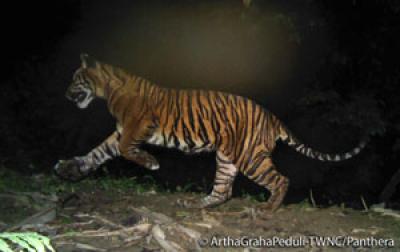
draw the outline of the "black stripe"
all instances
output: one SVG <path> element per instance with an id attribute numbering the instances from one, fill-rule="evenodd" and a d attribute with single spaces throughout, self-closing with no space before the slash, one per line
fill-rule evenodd
<path id="1" fill-rule="evenodd" d="M 203 118 L 198 118 L 199 131 L 198 133 L 202 142 L 208 144 L 209 142 L 209 140 L 206 127 L 205 126 L 203 120 Z"/>
<path id="2" fill-rule="evenodd" d="M 180 143 L 177 136 L 175 135 L 173 135 L 174 143 L 177 148 L 179 148 L 180 144 Z"/>
<path id="3" fill-rule="evenodd" d="M 265 182 L 265 186 L 266 185 L 272 184 L 271 183 L 275 178 L 276 180 L 276 178 L 278 175 L 278 173 L 273 174 L 270 178 L 267 178 L 269 179 Z"/>
<path id="4" fill-rule="evenodd" d="M 232 175 L 223 171 L 220 169 L 217 171 L 217 174 L 221 174 L 225 176 L 232 177 Z"/>
<path id="5" fill-rule="evenodd" d="M 105 143 L 105 145 L 104 152 L 110 156 L 113 157 L 111 156 L 115 156 L 115 155 L 111 147 L 108 143 Z"/>
<path id="6" fill-rule="evenodd" d="M 189 130 L 185 124 L 184 122 L 183 124 L 183 130 L 184 136 L 184 140 L 188 146 L 190 150 L 191 149 L 195 146 L 195 144 L 192 139 L 192 135 L 191 137 Z"/>
<path id="7" fill-rule="evenodd" d="M 243 167 L 248 171 L 245 172 L 251 176 L 258 170 L 263 161 L 267 159 L 270 156 L 265 154 L 267 153 L 259 151 L 261 152 L 256 153 L 253 159 L 252 160 L 253 162 L 251 168 L 249 168 L 249 164 L 245 164 L 247 165 Z"/>
<path id="8" fill-rule="evenodd" d="M 219 157 L 219 155 L 217 155 L 216 158 L 218 162 L 225 164 L 231 164 L 231 162 L 227 160 L 224 160 Z"/>
<path id="9" fill-rule="evenodd" d="M 239 132 L 239 123 L 237 123 L 236 126 L 237 126 L 236 131 L 237 134 L 239 134 L 240 137 L 237 142 L 239 143 L 235 145 L 237 149 L 236 148 L 235 154 L 236 152 L 234 163 L 237 163 L 241 155 L 244 148 L 245 147 L 243 142 L 245 138 L 245 134 L 242 133 L 244 132 L 240 132 L 240 135 Z M 243 105 L 243 101 L 240 101 L 242 102 L 237 105 L 239 105 L 238 107 L 242 113 L 241 112 L 242 116 L 244 113 L 245 115 L 248 114 L 244 111 L 242 111 L 244 106 Z M 245 124 L 248 123 L 244 120 L 243 121 L 243 123 Z M 241 167 L 241 164 L 237 165 L 240 167 Z M 244 118 L 242 119 L 247 119 L 245 118 L 247 117 Z"/>
<path id="10" fill-rule="evenodd" d="M 193 108 L 192 104 L 193 105 L 191 100 L 192 98 L 190 90 L 188 93 L 187 91 L 187 105 L 189 121 L 190 126 L 193 131 L 194 133 L 195 131 L 195 123 L 193 113 Z"/>
<path id="11" fill-rule="evenodd" d="M 254 179 L 254 180 L 256 183 L 260 183 L 263 182 L 263 181 L 267 175 L 271 173 L 274 169 L 273 166 L 271 166 L 266 170 L 261 174 L 261 175 Z"/>
<path id="12" fill-rule="evenodd" d="M 163 145 L 166 146 L 167 146 L 167 138 L 164 131 L 162 131 Z"/>
<path id="13" fill-rule="evenodd" d="M 173 128 L 176 132 L 178 125 L 178 124 L 181 119 L 181 109 L 179 105 L 179 91 L 177 91 L 175 99 L 176 99 L 175 102 L 176 102 L 175 107 L 176 105 L 175 109 L 177 113 L 174 124 L 173 123 Z"/>

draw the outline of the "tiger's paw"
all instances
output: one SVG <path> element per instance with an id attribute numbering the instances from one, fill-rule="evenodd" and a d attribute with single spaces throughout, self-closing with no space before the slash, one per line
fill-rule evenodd
<path id="1" fill-rule="evenodd" d="M 177 201 L 177 204 L 182 207 L 189 208 L 199 209 L 211 207 L 214 207 L 221 204 L 227 200 L 226 198 L 221 198 L 210 195 L 206 196 L 199 200 L 197 199 L 193 199 L 183 200 L 181 199 Z"/>
<path id="2" fill-rule="evenodd" d="M 150 170 L 158 170 L 160 167 L 159 163 L 156 161 L 154 162 L 147 162 L 145 165 L 146 168 Z"/>
<path id="3" fill-rule="evenodd" d="M 73 181 L 77 181 L 85 177 L 88 173 L 88 171 L 82 171 L 82 168 L 84 165 L 83 161 L 78 159 L 72 159 L 68 160 L 59 160 L 57 164 L 55 165 L 54 169 L 57 175 L 64 179 L 70 180 Z"/>
<path id="4" fill-rule="evenodd" d="M 157 170 L 161 167 L 160 166 L 157 160 L 153 156 L 149 155 L 144 159 L 144 160 L 143 164 L 145 168 L 149 169 L 150 170 Z"/>

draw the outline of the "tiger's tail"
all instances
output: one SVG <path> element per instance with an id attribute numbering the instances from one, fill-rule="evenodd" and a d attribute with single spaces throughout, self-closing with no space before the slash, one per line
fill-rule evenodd
<path id="1" fill-rule="evenodd" d="M 339 154 L 332 153 L 323 153 L 313 149 L 307 146 L 297 139 L 283 124 L 280 128 L 279 137 L 284 143 L 293 148 L 298 152 L 308 157 L 313 159 L 317 159 L 323 161 L 328 161 L 337 162 L 349 159 L 361 152 L 361 151 L 366 145 L 369 140 L 368 136 L 363 137 L 358 146 L 347 152 Z"/>

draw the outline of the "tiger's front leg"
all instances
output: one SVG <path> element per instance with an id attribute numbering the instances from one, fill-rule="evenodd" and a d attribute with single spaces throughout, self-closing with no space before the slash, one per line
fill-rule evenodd
<path id="1" fill-rule="evenodd" d="M 128 160 L 132 161 L 150 170 L 157 170 L 161 167 L 160 166 L 156 158 L 147 152 L 136 147 L 132 147 L 128 150 L 123 152 L 122 156 Z"/>
<path id="2" fill-rule="evenodd" d="M 150 170 L 156 170 L 160 168 L 160 166 L 156 158 L 147 152 L 139 148 L 140 143 L 142 143 L 148 135 L 152 135 L 151 134 L 148 129 L 148 121 L 143 121 L 145 122 L 140 122 L 136 123 L 140 127 L 134 128 L 135 129 L 126 127 L 122 135 L 119 147 L 122 156 L 126 159 L 134 162 Z"/>
<path id="3" fill-rule="evenodd" d="M 85 156 L 80 156 L 67 160 L 59 160 L 54 168 L 56 173 L 61 177 L 69 180 L 76 181 L 82 178 L 87 175 L 91 171 L 96 170 L 99 166 L 108 160 L 112 159 L 120 155 L 119 146 L 119 133 L 116 131 L 102 143 L 91 151 Z"/>

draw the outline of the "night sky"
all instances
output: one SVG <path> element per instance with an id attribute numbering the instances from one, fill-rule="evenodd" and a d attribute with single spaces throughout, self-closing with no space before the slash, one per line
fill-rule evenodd
<path id="1" fill-rule="evenodd" d="M 379 202 L 382 191 L 398 169 L 400 118 L 400 88 L 399 44 L 396 36 L 400 31 L 400 3 L 394 0 L 348 1 L 269 1 L 253 0 L 248 7 L 241 1 L 96 1 L 61 1 L 16 3 L 2 10 L 10 15 L 2 15 L 2 56 L 3 60 L 0 99 L 0 161 L 3 169 L 11 169 L 26 175 L 51 172 L 56 160 L 85 154 L 104 139 L 113 130 L 114 122 L 103 101 L 96 102 L 85 111 L 80 110 L 64 98 L 65 91 L 72 79 L 72 74 L 80 66 L 79 53 L 85 52 L 101 61 L 124 68 L 129 72 L 146 78 L 162 86 L 177 88 L 196 88 L 220 90 L 252 98 L 282 119 L 303 142 L 324 152 L 343 152 L 352 148 L 364 133 L 372 136 L 366 149 L 354 159 L 340 163 L 322 163 L 302 156 L 283 144 L 279 144 L 274 155 L 278 169 L 292 180 L 286 202 L 297 202 L 306 197 L 311 187 L 322 204 L 345 202 L 356 208 L 362 207 L 358 197 L 363 194 L 369 204 Z M 106 164 L 113 176 L 151 176 L 164 187 L 195 183 L 212 185 L 215 168 L 214 154 L 187 156 L 177 151 L 145 146 L 160 160 L 161 170 L 152 172 L 120 158 Z M 245 178 L 240 176 L 234 187 L 236 196 L 242 192 L 257 193 L 262 190 Z M 400 207 L 399 185 L 397 192 L 385 200 L 394 207 Z M 101 169 L 92 176 L 104 176 Z"/>

